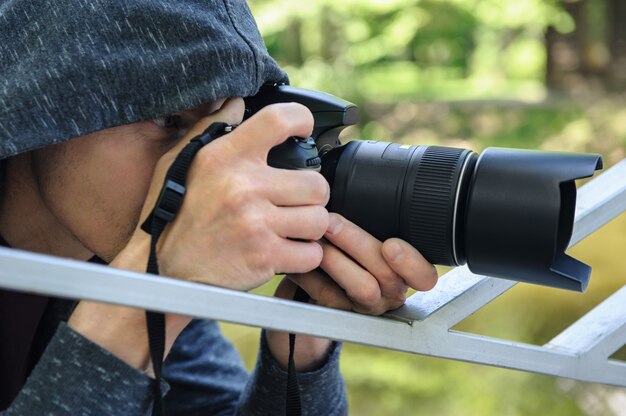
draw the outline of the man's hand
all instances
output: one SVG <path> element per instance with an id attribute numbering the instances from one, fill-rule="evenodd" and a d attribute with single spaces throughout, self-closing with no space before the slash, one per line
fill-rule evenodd
<path id="1" fill-rule="evenodd" d="M 189 171 L 184 202 L 174 222 L 168 226 L 159 241 L 158 256 L 161 274 L 239 290 L 247 290 L 261 285 L 278 273 L 302 273 L 316 268 L 322 260 L 322 247 L 314 241 L 321 238 L 327 229 L 329 218 L 325 206 L 329 197 L 329 185 L 318 172 L 275 169 L 266 164 L 269 150 L 292 136 L 310 136 L 313 126 L 313 117 L 307 107 L 291 103 L 265 107 L 233 131 L 204 147 L 196 156 Z M 226 114 L 229 122 L 240 122 L 243 115 L 243 100 L 235 99 L 228 101 L 222 111 L 197 123 L 180 145 L 171 151 L 159 162 L 142 218 L 147 217 L 161 189 L 165 172 L 175 157 L 189 140 L 202 132 L 213 122 L 225 118 L 220 116 Z"/>
<path id="2" fill-rule="evenodd" d="M 307 108 L 298 104 L 279 104 L 265 107 L 232 132 L 205 146 L 196 156 L 189 171 L 184 202 L 173 223 L 169 224 L 159 239 L 158 258 L 161 275 L 247 291 L 270 280 L 276 273 L 302 273 L 315 269 L 322 262 L 322 247 L 315 241 L 323 236 L 328 227 L 329 217 L 325 207 L 329 197 L 329 185 L 318 172 L 282 170 L 267 166 L 268 151 L 291 136 L 309 136 L 313 127 L 313 116 Z M 90 302 L 81 302 L 71 317 L 70 326 L 135 367 L 142 369 L 146 367 L 148 356 L 144 311 Z M 161 158 L 156 167 L 139 224 L 143 222 L 151 211 L 159 194 L 168 168 L 185 145 L 214 122 L 221 121 L 231 124 L 240 124 L 244 113 L 243 99 L 238 98 L 227 101 L 218 112 L 200 119 L 178 144 Z M 112 266 L 143 272 L 148 259 L 150 236 L 137 227 L 128 244 L 112 262 Z M 166 352 L 189 321 L 187 317 L 166 315 L 167 332 Z"/>
<path id="3" fill-rule="evenodd" d="M 401 306 L 405 301 L 408 287 L 422 291 L 430 290 L 437 283 L 437 272 L 433 265 L 427 262 L 419 252 L 405 241 L 395 238 L 387 239 L 384 244 L 356 225 L 337 214 L 331 213 L 328 231 L 321 243 L 324 255 L 319 270 L 297 275 L 291 275 L 282 281 L 277 291 L 277 296 L 289 299 L 293 298 L 296 284 L 304 289 L 316 304 L 368 314 L 378 315 Z M 304 371 L 314 369 L 325 360 L 330 341 L 313 337 L 299 336 L 296 339 L 295 361 L 297 370 Z M 288 350 L 287 333 L 268 331 L 268 346 L 283 368 L 287 367 Z"/>

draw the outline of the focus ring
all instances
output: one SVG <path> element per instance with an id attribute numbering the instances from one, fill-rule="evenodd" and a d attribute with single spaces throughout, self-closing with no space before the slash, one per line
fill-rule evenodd
<path id="1" fill-rule="evenodd" d="M 408 234 L 408 242 L 418 249 L 425 258 L 433 264 L 450 265 L 456 265 L 453 253 L 453 216 L 455 200 L 455 195 L 461 167 L 467 150 L 436 146 L 427 147 L 418 163 L 409 201 Z"/>

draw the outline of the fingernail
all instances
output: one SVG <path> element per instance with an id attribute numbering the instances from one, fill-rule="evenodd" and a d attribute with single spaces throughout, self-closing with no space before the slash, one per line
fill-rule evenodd
<path id="1" fill-rule="evenodd" d="M 327 231 L 327 232 L 332 235 L 339 233 L 342 229 L 343 227 L 343 223 L 340 218 L 336 215 L 332 214 L 330 214 L 329 219 L 329 225 Z"/>
<path id="2" fill-rule="evenodd" d="M 400 244 L 398 242 L 394 241 L 390 241 L 387 245 L 387 253 L 389 257 L 389 258 L 393 263 L 399 262 L 403 259 L 404 255 L 404 251 Z"/>

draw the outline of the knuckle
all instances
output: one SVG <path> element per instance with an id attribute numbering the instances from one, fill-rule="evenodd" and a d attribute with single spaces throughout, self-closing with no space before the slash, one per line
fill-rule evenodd
<path id="1" fill-rule="evenodd" d="M 326 232 L 328 228 L 329 220 L 328 212 L 325 208 L 319 207 L 321 208 L 316 209 L 314 213 L 315 218 L 313 222 L 314 226 L 313 234 L 313 239 L 317 240 L 322 238 Z"/>
<path id="2" fill-rule="evenodd" d="M 240 209 L 237 215 L 237 220 L 238 228 L 245 231 L 247 236 L 255 241 L 266 237 L 266 229 L 264 217 L 255 209 L 249 208 Z"/>
<path id="3" fill-rule="evenodd" d="M 274 257 L 270 250 L 260 248 L 253 251 L 249 257 L 250 262 L 253 270 L 257 270 L 261 272 L 266 275 L 273 275 L 275 271 L 274 268 Z"/>
<path id="4" fill-rule="evenodd" d="M 419 290 L 426 291 L 430 290 L 434 288 L 438 280 L 438 273 L 436 267 L 430 264 L 430 267 L 425 271 L 421 280 L 422 284 Z"/>
<path id="5" fill-rule="evenodd" d="M 288 114 L 286 104 L 274 104 L 266 107 L 262 110 L 264 113 L 264 120 L 268 127 L 279 133 L 284 133 L 286 137 L 290 134 L 288 132 L 289 120 L 290 118 Z"/>
<path id="6" fill-rule="evenodd" d="M 399 275 L 391 269 L 389 268 L 383 268 L 379 273 L 377 276 L 380 280 L 387 282 L 392 282 L 396 281 L 400 279 Z"/>
<path id="7" fill-rule="evenodd" d="M 278 103 L 264 107 L 261 111 L 263 112 L 264 122 L 275 131 L 287 137 L 293 135 L 291 130 L 295 127 L 301 128 L 305 128 L 309 131 L 308 135 L 312 131 L 314 123 L 314 119 L 310 110 L 304 105 L 297 103 Z"/>
<path id="8" fill-rule="evenodd" d="M 352 291 L 351 297 L 357 302 L 362 305 L 367 309 L 372 309 L 379 302 L 380 296 L 380 291 L 375 284 L 367 284 L 363 283 Z"/>
<path id="9" fill-rule="evenodd" d="M 373 316 L 381 315 L 386 312 L 385 308 L 379 305 L 370 305 L 372 306 L 359 304 L 354 307 L 354 310 L 359 313 L 370 315 L 375 315 Z"/>
<path id="10" fill-rule="evenodd" d="M 247 207 L 243 208 L 239 208 L 234 214 L 235 214 L 233 231 L 249 246 L 260 252 L 265 252 L 270 245 L 267 244 L 267 240 L 270 236 L 265 222 L 265 218 L 257 210 L 252 207 Z"/>
<path id="11" fill-rule="evenodd" d="M 317 243 L 315 242 L 311 242 L 311 248 L 312 246 L 311 252 L 312 253 L 307 256 L 310 260 L 310 269 L 308 270 L 312 270 L 320 266 L 321 263 L 323 258 L 323 250 L 321 246 Z"/>
<path id="12" fill-rule="evenodd" d="M 226 209 L 231 210 L 236 212 L 249 204 L 253 190 L 254 190 L 250 180 L 246 177 L 242 175 L 229 175 L 226 179 L 222 187 L 223 189 L 223 195 L 222 200 Z"/>
<path id="13" fill-rule="evenodd" d="M 291 273 L 308 273 L 318 268 L 322 260 L 321 247 L 315 242 L 306 243 L 306 246 L 299 249 L 295 256 L 298 258 L 291 259 L 290 263 L 292 264 L 293 270 L 290 270 Z M 277 256 L 285 255 L 277 251 Z"/>
<path id="14" fill-rule="evenodd" d="M 389 298 L 388 296 L 389 309 L 395 309 L 403 305 L 406 301 L 406 288 L 398 288 Z"/>
<path id="15" fill-rule="evenodd" d="M 336 292 L 332 286 L 326 282 L 322 282 L 324 283 L 320 283 L 320 286 L 318 290 L 316 298 L 316 302 L 320 303 L 326 306 L 331 307 L 337 302 L 336 297 Z"/>
<path id="16" fill-rule="evenodd" d="M 311 195 L 314 202 L 324 206 L 328 201 L 330 194 L 330 187 L 328 183 L 320 173 L 313 172 L 314 175 L 311 182 L 310 189 Z"/>

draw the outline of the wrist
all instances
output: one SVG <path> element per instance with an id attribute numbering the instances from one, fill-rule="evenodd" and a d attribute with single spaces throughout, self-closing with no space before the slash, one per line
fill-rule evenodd
<path id="1" fill-rule="evenodd" d="M 332 345 L 332 341 L 325 339 L 302 335 L 297 335 L 295 344 L 294 355 L 294 361 L 295 367 L 298 372 L 307 372 L 314 371 L 322 367 L 327 361 Z M 267 346 L 272 356 L 283 370 L 287 370 L 288 366 L 289 350 L 289 334 L 284 332 L 267 330 L 266 335 Z"/>
<path id="2" fill-rule="evenodd" d="M 97 344 L 139 371 L 151 374 L 150 357 L 145 314 L 145 310 L 86 301 L 82 301 L 78 305 L 69 320 L 68 325 L 75 331 L 79 333 L 92 342 Z M 191 318 L 179 315 L 165 314 L 166 333 L 165 358 L 178 336 L 191 320 Z"/>
<path id="3" fill-rule="evenodd" d="M 85 301 L 81 301 L 76 308 L 67 324 L 74 330 L 93 342 L 104 348 L 133 367 L 150 375 L 152 370 L 150 363 L 150 357 L 146 323 L 145 310 L 128 307 Z M 136 235 L 122 251 L 115 258 L 109 266 L 137 272 L 145 272 L 150 244 L 149 236 Z M 165 358 L 175 340 L 192 318 L 170 314 L 165 314 L 166 333 Z"/>
<path id="4" fill-rule="evenodd" d="M 144 311 L 130 308 L 87 301 L 81 301 L 75 309 L 68 322 L 69 326 L 89 340 L 107 350 L 131 366 L 141 371 L 146 371 L 149 361 L 149 352 L 147 338 L 147 334 Z"/>
<path id="5" fill-rule="evenodd" d="M 109 266 L 121 269 L 143 273 L 146 272 L 147 264 L 150 251 L 150 236 L 142 232 L 137 232 L 128 243 L 116 256 L 109 264 Z"/>

